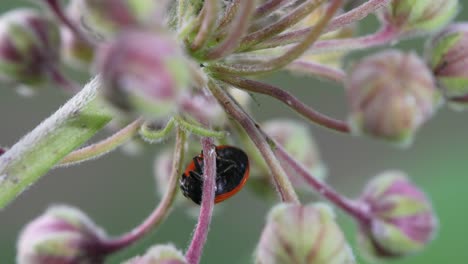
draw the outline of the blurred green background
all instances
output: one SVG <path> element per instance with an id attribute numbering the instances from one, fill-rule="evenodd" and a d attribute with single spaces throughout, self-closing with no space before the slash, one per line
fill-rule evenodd
<path id="1" fill-rule="evenodd" d="M 440 220 L 440 231 L 433 243 L 422 253 L 393 263 L 398 264 L 467 263 L 466 239 L 468 232 L 465 225 L 468 221 L 468 142 L 466 138 L 468 130 L 467 113 L 458 113 L 443 108 L 420 132 L 411 148 L 403 150 L 388 144 L 372 140 L 341 135 L 316 126 L 310 125 L 329 170 L 329 182 L 339 190 L 350 197 L 355 197 L 369 178 L 383 170 L 397 168 L 406 171 L 431 197 Z M 63 203 L 77 206 L 91 216 L 97 224 L 105 228 L 109 234 L 118 235 L 131 229 L 146 217 L 159 200 L 156 194 L 152 170 L 155 153 L 171 144 L 150 145 L 140 156 L 128 156 L 119 151 L 98 160 L 75 167 L 53 170 L 8 207 L 0 212 L 0 263 L 14 263 L 16 239 L 22 227 L 52 204 Z M 202 263 L 221 263 L 230 264 L 251 263 L 253 252 L 263 226 L 266 214 L 274 202 L 261 200 L 246 188 L 235 197 L 216 207 L 216 211 Z M 10 146 L 66 101 L 65 95 L 52 88 L 45 89 L 32 98 L 19 97 L 12 87 L 0 86 L 0 145 Z M 344 118 L 346 111 L 343 89 L 331 83 L 298 76 L 280 74 L 271 77 L 267 80 L 290 90 L 318 109 L 333 116 Z M 109 259 L 108 263 L 118 263 L 132 256 L 143 253 L 150 245 L 171 242 L 181 249 L 187 248 L 196 219 L 180 206 L 170 216 L 160 228 L 129 249 Z M 285 107 L 270 99 L 262 96 L 255 96 L 257 103 L 252 103 L 252 111 L 258 120 L 266 120 L 272 117 L 297 117 Z M 347 233 L 348 240 L 354 243 L 354 226 L 347 216 L 339 214 L 339 219 Z M 421 41 L 404 41 L 397 46 L 421 53 L 423 45 Z M 0 10 L 4 11 L 28 3 L 25 1 L 0 1 Z M 368 18 L 361 33 L 375 28 L 375 18 Z M 460 21 L 468 18 L 468 8 L 457 17 Z M 308 197 L 304 202 L 312 201 Z M 358 263 L 367 263 L 361 259 Z"/>

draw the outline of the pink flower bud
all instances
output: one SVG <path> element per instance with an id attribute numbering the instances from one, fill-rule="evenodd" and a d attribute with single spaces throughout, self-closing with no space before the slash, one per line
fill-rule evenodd
<path id="1" fill-rule="evenodd" d="M 183 254 L 172 245 L 156 245 L 149 249 L 145 255 L 141 257 L 137 257 L 130 260 L 125 263 L 127 264 L 188 264 Z"/>
<path id="2" fill-rule="evenodd" d="M 269 214 L 256 251 L 256 264 L 263 264 L 305 263 L 310 264 L 351 264 L 355 263 L 354 256 L 343 235 L 339 227 L 335 222 L 333 213 L 331 208 L 323 204 L 318 204 L 305 206 L 294 204 L 281 204 L 274 207 Z"/>
<path id="3" fill-rule="evenodd" d="M 369 182 L 359 200 L 363 205 L 367 207 L 372 217 L 372 219 L 368 226 L 362 225 L 359 237 L 359 241 L 364 252 L 367 256 L 385 258 L 394 258 L 401 257 L 416 253 L 424 248 L 430 242 L 437 230 L 437 219 L 433 210 L 430 202 L 422 191 L 410 181 L 404 173 L 399 171 L 390 171 L 380 174 Z"/>
<path id="4" fill-rule="evenodd" d="M 97 67 L 101 73 L 104 81 L 103 96 L 113 105 L 122 110 L 141 114 L 150 119 L 165 119 L 178 109 L 178 105 L 184 92 L 189 86 L 189 70 L 184 57 L 176 41 L 169 36 L 161 33 L 157 35 L 147 32 L 126 32 L 110 43 L 101 47 L 98 52 Z"/>
<path id="5" fill-rule="evenodd" d="M 50 65 L 58 62 L 59 56 L 60 39 L 58 27 L 54 22 L 34 9 L 18 9 L 3 14 L 0 18 L 0 80 L 11 82 L 15 82 L 33 86 L 39 86 L 50 79 Z"/>
<path id="6" fill-rule="evenodd" d="M 85 215 L 77 209 L 66 206 L 56 206 L 49 209 L 42 215 L 27 225 L 21 233 L 18 242 L 17 263 L 22 264 L 50 264 L 54 263 L 67 264 L 92 263 L 103 263 L 103 256 L 100 252 L 101 242 L 105 236 L 104 232 L 100 229 Z"/>
<path id="7" fill-rule="evenodd" d="M 365 133 L 377 137 L 395 141 L 403 145 L 408 145 L 412 140 L 413 136 L 424 123 L 431 118 L 441 103 L 441 96 L 436 87 L 434 77 L 423 61 L 413 53 L 405 53 L 395 50 L 388 50 L 366 57 L 353 66 L 348 74 L 348 78 L 346 82 L 346 88 L 348 103 L 350 107 L 349 120 L 351 128 L 355 134 Z"/>
<path id="8" fill-rule="evenodd" d="M 462 109 L 466 108 L 466 103 L 459 103 L 455 98 L 468 96 L 468 23 L 456 23 L 449 26 L 429 41 L 426 46 L 426 58 L 437 80 L 439 86 L 450 105 L 456 109 Z"/>

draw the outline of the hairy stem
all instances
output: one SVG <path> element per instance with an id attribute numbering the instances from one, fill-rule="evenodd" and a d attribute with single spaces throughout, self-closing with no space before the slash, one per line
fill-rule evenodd
<path id="1" fill-rule="evenodd" d="M 0 208 L 4 207 L 18 195 L 51 169 L 68 154 L 93 136 L 105 126 L 113 117 L 113 113 L 104 105 L 95 98 L 101 85 L 100 77 L 96 77 L 89 83 L 84 88 L 81 92 L 76 95 L 54 114 L 33 130 L 9 149 L 5 154 L 0 157 Z"/>
<path id="2" fill-rule="evenodd" d="M 258 126 L 229 95 L 212 81 L 210 81 L 208 86 L 213 95 L 224 109 L 236 120 L 245 131 L 262 155 L 265 161 L 268 165 L 273 177 L 277 189 L 282 201 L 284 202 L 299 203 L 299 200 L 295 191 L 287 175 L 272 151 L 269 144 L 263 135 L 258 130 Z"/>
<path id="3" fill-rule="evenodd" d="M 288 2 L 290 1 L 288 0 L 270 0 L 268 1 L 262 5 L 256 8 L 255 14 L 255 18 L 260 18 L 262 17 L 270 14 Z"/>
<path id="4" fill-rule="evenodd" d="M 340 121 L 326 116 L 311 108 L 295 97 L 286 91 L 269 84 L 264 83 L 252 80 L 244 79 L 239 77 L 221 76 L 219 78 L 223 81 L 236 87 L 249 91 L 268 95 L 284 103 L 307 119 L 314 123 L 339 132 L 345 133 L 349 133 L 350 129 L 346 122 Z"/>
<path id="5" fill-rule="evenodd" d="M 224 41 L 217 46 L 206 52 L 205 58 L 209 60 L 215 60 L 224 57 L 234 51 L 240 42 L 245 33 L 247 32 L 252 15 L 253 14 L 255 1 L 243 1 L 241 0 L 238 8 L 239 10 L 236 17 L 231 24 L 227 37 Z"/>
<path id="6" fill-rule="evenodd" d="M 336 192 L 333 188 L 322 182 L 308 172 L 308 171 L 303 165 L 298 162 L 288 153 L 285 150 L 281 145 L 277 144 L 275 146 L 275 152 L 279 158 L 289 164 L 289 166 L 299 174 L 304 180 L 308 184 L 319 194 L 354 218 L 360 223 L 366 224 L 370 222 L 371 216 L 366 210 L 358 205 L 358 204 Z"/>
<path id="7" fill-rule="evenodd" d="M 158 128 L 153 127 L 153 125 L 149 123 L 144 123 L 140 128 L 139 133 L 140 135 L 143 139 L 144 140 L 149 143 L 157 143 L 161 141 L 168 136 L 170 132 L 171 132 L 175 125 L 175 121 L 173 117 L 167 121 L 167 122 L 165 126 L 161 129 L 156 129 Z"/>
<path id="8" fill-rule="evenodd" d="M 197 225 L 191 242 L 186 254 L 186 258 L 189 264 L 198 264 L 200 261 L 204 246 L 206 242 L 212 216 L 214 206 L 215 192 L 216 166 L 216 154 L 214 142 L 212 138 L 202 138 L 202 143 L 204 158 L 204 176 L 201 207 Z"/>
<path id="9" fill-rule="evenodd" d="M 298 60 L 294 61 L 287 66 L 287 69 L 293 72 L 298 72 L 313 75 L 311 76 L 322 78 L 333 81 L 338 83 L 343 84 L 346 77 L 346 73 L 343 70 L 325 65 L 318 63 L 310 61 L 302 60 Z"/>
<path id="10" fill-rule="evenodd" d="M 140 128 L 144 121 L 140 118 L 130 124 L 111 136 L 99 142 L 75 151 L 69 154 L 62 160 L 58 166 L 67 166 L 77 164 L 88 160 L 95 159 L 104 155 L 114 150 L 132 138 L 137 135 Z"/>
<path id="11" fill-rule="evenodd" d="M 190 47 L 192 51 L 196 51 L 200 49 L 206 42 L 215 28 L 217 17 L 219 6 L 218 0 L 206 0 L 204 4 L 202 12 L 203 12 L 203 19 L 200 26 L 197 34 L 193 42 Z"/>
<path id="12" fill-rule="evenodd" d="M 320 37 L 322 29 L 324 28 L 337 10 L 341 5 L 342 0 L 333 0 L 323 16 L 317 24 L 313 31 L 310 32 L 303 41 L 299 43 L 280 56 L 271 60 L 256 64 L 223 64 L 219 63 L 209 67 L 214 73 L 221 73 L 245 75 L 252 75 L 271 72 L 279 69 L 285 66 L 302 55 L 309 47 L 313 43 Z"/>
<path id="13" fill-rule="evenodd" d="M 179 177 L 182 173 L 182 163 L 185 150 L 186 134 L 182 129 L 177 129 L 176 141 L 175 144 L 170 179 L 165 193 L 161 201 L 151 214 L 147 217 L 143 223 L 130 232 L 117 238 L 102 242 L 102 250 L 108 254 L 129 246 L 137 241 L 152 230 L 154 230 L 168 215 L 176 197 Z"/>
<path id="14" fill-rule="evenodd" d="M 181 128 L 190 133 L 196 134 L 196 135 L 204 137 L 211 137 L 216 138 L 218 139 L 223 138 L 226 136 L 226 132 L 222 131 L 217 131 L 208 129 L 201 126 L 185 120 L 181 117 L 175 116 L 177 117 L 174 117 L 177 123 Z"/>

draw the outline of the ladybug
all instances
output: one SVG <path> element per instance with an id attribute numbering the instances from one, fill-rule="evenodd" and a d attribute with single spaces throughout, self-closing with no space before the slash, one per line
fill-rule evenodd
<path id="1" fill-rule="evenodd" d="M 240 149 L 232 146 L 222 145 L 215 148 L 216 154 L 216 172 L 215 195 L 215 203 L 221 202 L 229 198 L 241 190 L 249 176 L 249 162 L 247 154 Z M 197 156 L 195 156 L 186 168 L 180 180 L 180 187 L 184 196 L 190 199 L 197 204 L 200 204 L 202 199 L 203 175 L 203 152 Z"/>

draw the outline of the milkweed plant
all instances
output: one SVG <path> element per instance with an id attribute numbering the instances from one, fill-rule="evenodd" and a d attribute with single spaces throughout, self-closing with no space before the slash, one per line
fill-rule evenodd
<path id="1" fill-rule="evenodd" d="M 156 245 L 124 262 L 130 264 L 199 264 L 208 237 L 215 199 L 231 178 L 230 170 L 241 162 L 236 156 L 220 159 L 216 146 L 236 146 L 248 155 L 243 177 L 257 186 L 256 191 L 277 194 L 277 202 L 268 214 L 251 261 L 260 264 L 300 263 L 319 264 L 356 264 L 355 254 L 361 254 L 371 263 L 402 258 L 419 253 L 434 239 L 438 228 L 438 220 L 428 196 L 401 170 L 384 171 L 370 180 L 357 198 L 348 198 L 326 183 L 323 163 L 308 129 L 310 123 L 337 133 L 386 141 L 401 148 L 409 148 L 418 130 L 444 105 L 461 112 L 468 103 L 468 22 L 453 22 L 461 7 L 458 0 L 415 1 L 411 0 L 377 0 L 357 1 L 333 0 L 34 0 L 32 6 L 6 11 L 0 18 L 0 80 L 11 87 L 20 87 L 18 95 L 52 86 L 70 98 L 52 115 L 11 146 L 0 148 L 0 208 L 4 207 L 53 168 L 85 163 L 110 152 L 131 141 L 159 144 L 163 149 L 155 161 L 155 174 L 161 199 L 151 214 L 132 230 L 120 236 L 110 235 L 77 208 L 65 205 L 53 206 L 23 228 L 18 238 L 16 262 L 22 264 L 68 264 L 103 263 L 110 255 L 126 250 L 158 227 L 177 204 L 196 204 L 180 195 L 181 177 L 195 177 L 200 184 L 199 189 L 189 185 L 183 194 L 198 191 L 202 195 L 197 224 L 186 249 L 177 249 L 173 244 Z M 262 77 L 284 71 L 303 74 L 342 86 L 348 107 L 347 115 L 341 120 L 319 112 L 289 91 L 262 81 Z M 292 109 L 302 122 L 279 117 L 265 122 L 258 122 L 248 103 L 256 93 L 275 98 L 278 106 Z M 356 223 L 358 250 L 354 253 L 336 220 L 335 210 L 341 211 Z M 397 49 L 391 44 L 412 38 L 426 38 L 422 55 Z M 357 35 L 358 22 L 371 15 L 378 17 L 380 27 L 374 33 Z M 84 84 L 70 77 L 70 69 L 90 75 L 89 82 Z M 306 192 L 316 192 L 323 202 L 300 201 Z M 100 131 L 111 135 L 99 140 L 91 140 Z M 202 162 L 187 167 L 195 155 Z M 349 64 L 345 59 L 351 54 L 356 57 Z M 195 168 L 203 172 L 194 175 Z"/>

